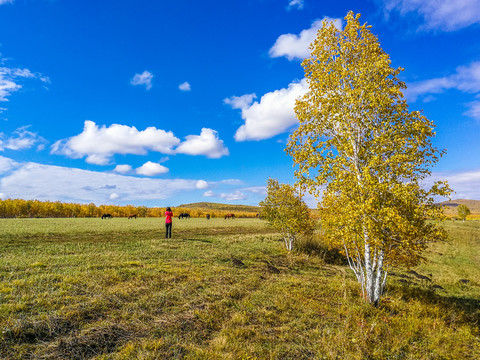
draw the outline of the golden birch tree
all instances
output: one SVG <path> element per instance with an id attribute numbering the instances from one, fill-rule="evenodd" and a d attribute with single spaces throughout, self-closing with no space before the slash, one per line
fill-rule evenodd
<path id="1" fill-rule="evenodd" d="M 457 209 L 458 215 L 461 218 L 464 223 L 465 221 L 467 216 L 471 213 L 469 208 L 465 205 L 464 204 L 460 204 Z"/>
<path id="2" fill-rule="evenodd" d="M 311 46 L 311 56 L 302 62 L 310 89 L 305 96 L 297 100 L 295 109 L 300 125 L 291 137 L 285 151 L 293 157 L 299 182 L 320 200 L 319 207 L 323 234 L 330 245 L 343 249 L 368 301 L 377 306 L 385 286 L 388 270 L 393 265 L 415 266 L 423 259 L 422 254 L 429 242 L 445 238 L 445 232 L 427 219 L 440 219 L 443 215 L 441 209 L 434 204 L 433 195 L 447 196 L 451 191 L 445 182 L 436 182 L 427 190 L 420 184 L 430 173 L 430 169 L 443 153 L 435 148 L 431 141 L 435 134 L 433 123 L 418 111 L 410 111 L 401 91 L 407 87 L 398 77 L 403 68 L 392 68 L 389 56 L 381 47 L 376 36 L 372 34 L 368 25 L 359 23 L 360 16 L 350 12 L 345 18 L 346 24 L 341 32 L 331 23 L 325 22 Z"/>
<path id="3" fill-rule="evenodd" d="M 265 199 L 260 202 L 262 217 L 269 221 L 272 226 L 280 231 L 284 239 L 286 250 L 291 251 L 298 235 L 313 233 L 314 223 L 310 216 L 310 211 L 308 207 L 294 187 L 288 184 L 280 184 L 277 180 L 269 178 L 267 186 L 267 195 Z"/>

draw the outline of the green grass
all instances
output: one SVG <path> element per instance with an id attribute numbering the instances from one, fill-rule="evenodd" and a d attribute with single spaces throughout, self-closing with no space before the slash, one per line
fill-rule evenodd
<path id="1" fill-rule="evenodd" d="M 417 273 L 430 277 L 434 282 L 423 282 L 405 270 L 395 269 L 389 280 L 387 292 L 380 307 L 372 308 L 359 297 L 359 287 L 349 269 L 328 257 L 296 252 L 287 255 L 279 235 L 264 222 L 257 219 L 210 219 L 174 220 L 173 239 L 164 239 L 164 225 L 162 219 L 141 218 L 136 220 L 110 219 L 0 219 L 0 359 L 152 359 L 176 358 L 197 359 L 475 359 L 480 357 L 479 323 L 480 319 L 480 222 L 445 223 L 452 240 L 432 246 L 427 255 L 431 261 L 415 269 Z"/>

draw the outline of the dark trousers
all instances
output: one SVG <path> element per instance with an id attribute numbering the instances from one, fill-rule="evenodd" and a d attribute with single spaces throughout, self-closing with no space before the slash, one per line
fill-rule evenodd
<path id="1" fill-rule="evenodd" d="M 166 233 L 165 238 L 171 238 L 171 235 L 172 223 L 167 223 L 165 224 L 166 228 Z"/>

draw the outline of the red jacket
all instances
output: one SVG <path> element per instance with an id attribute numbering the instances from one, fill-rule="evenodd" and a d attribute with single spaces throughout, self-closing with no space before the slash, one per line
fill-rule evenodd
<path id="1" fill-rule="evenodd" d="M 165 214 L 165 223 L 172 223 L 172 220 L 173 212 L 169 211 L 166 211 Z"/>

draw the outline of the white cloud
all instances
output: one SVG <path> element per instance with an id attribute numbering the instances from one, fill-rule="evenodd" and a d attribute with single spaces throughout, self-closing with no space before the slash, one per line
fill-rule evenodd
<path id="1" fill-rule="evenodd" d="M 231 186 L 238 185 L 242 185 L 244 182 L 242 180 L 238 179 L 224 179 L 219 182 L 220 184 L 233 185 Z"/>
<path id="2" fill-rule="evenodd" d="M 223 141 L 219 139 L 217 131 L 207 128 L 202 128 L 200 135 L 189 135 L 185 137 L 186 140 L 177 147 L 175 151 L 177 153 L 192 155 L 204 155 L 210 158 L 219 158 L 225 155 L 229 155 L 228 148 L 225 147 Z"/>
<path id="3" fill-rule="evenodd" d="M 33 73 L 27 69 L 0 67 L 0 101 L 7 102 L 11 94 L 21 89 L 23 87 L 18 83 L 23 79 L 38 79 L 41 81 L 46 83 L 51 81 L 46 77 L 39 73 Z"/>
<path id="4" fill-rule="evenodd" d="M 148 161 L 140 167 L 136 169 L 136 173 L 140 175 L 151 176 L 166 173 L 170 170 L 169 169 L 162 165 L 149 161 Z"/>
<path id="5" fill-rule="evenodd" d="M 480 200 L 480 169 L 477 170 L 465 171 L 433 172 L 431 177 L 425 180 L 426 185 L 430 186 L 434 181 L 443 180 L 447 181 L 452 189 L 456 192 L 452 194 L 452 198 L 470 199 L 475 200 Z"/>
<path id="6" fill-rule="evenodd" d="M 242 109 L 247 107 L 251 105 L 254 99 L 258 98 L 257 97 L 255 93 L 251 93 L 253 94 L 247 94 L 240 96 L 233 96 L 229 98 L 224 99 L 224 103 L 231 106 L 234 109 Z"/>
<path id="7" fill-rule="evenodd" d="M 0 0 L 0 5 L 1 5 L 9 3 L 13 3 L 14 0 Z"/>
<path id="8" fill-rule="evenodd" d="M 295 8 L 299 10 L 303 9 L 304 5 L 304 0 L 290 0 L 288 6 L 287 5 L 287 10 L 291 10 L 291 9 Z"/>
<path id="9" fill-rule="evenodd" d="M 461 66 L 456 69 L 456 73 L 445 77 L 430 79 L 409 84 L 407 89 L 404 92 L 406 97 L 413 102 L 423 95 L 427 95 L 427 97 L 422 100 L 431 100 L 431 94 L 439 94 L 451 89 L 455 89 L 459 91 L 467 93 L 480 94 L 480 61 L 476 61 L 467 66 Z M 465 113 L 480 120 L 480 109 L 477 101 L 466 104 L 471 108 Z"/>
<path id="10" fill-rule="evenodd" d="M 252 186 L 254 187 L 249 187 L 241 189 L 241 190 L 264 196 L 266 196 L 267 192 L 267 190 L 266 186 Z"/>
<path id="11" fill-rule="evenodd" d="M 0 151 L 4 151 L 5 149 L 16 150 L 22 150 L 27 149 L 32 147 L 36 144 L 39 144 L 39 149 L 41 149 L 45 140 L 36 133 L 28 131 L 26 126 L 16 129 L 13 136 L 7 138 L 4 133 L 0 133 Z"/>
<path id="12" fill-rule="evenodd" d="M 83 132 L 68 139 L 57 141 L 52 147 L 51 153 L 64 155 L 74 158 L 80 158 L 87 155 L 86 162 L 94 164 L 103 165 L 108 164 L 114 154 L 128 154 L 145 155 L 149 150 L 167 154 L 173 154 L 173 147 L 179 144 L 180 140 L 174 136 L 172 132 L 168 132 L 154 127 L 149 127 L 142 131 L 137 130 L 134 126 L 130 127 L 125 125 L 113 124 L 107 128 L 105 125 L 98 127 L 94 122 L 86 120 Z"/>
<path id="13" fill-rule="evenodd" d="M 430 79 L 409 84 L 407 90 L 406 88 L 405 93 L 409 100 L 415 101 L 420 96 L 426 94 L 435 94 L 442 93 L 450 89 L 456 89 L 463 92 L 472 93 L 476 93 L 480 92 L 480 61 L 475 62 L 467 66 L 461 66 L 456 69 L 456 73 L 449 76 L 438 78 Z"/>
<path id="14" fill-rule="evenodd" d="M 202 195 L 205 197 L 216 197 L 217 195 L 217 194 L 210 190 L 208 191 L 207 191 Z"/>
<path id="15" fill-rule="evenodd" d="M 185 82 L 179 85 L 179 89 L 183 91 L 190 91 L 191 89 L 191 85 L 187 82 Z"/>
<path id="16" fill-rule="evenodd" d="M 9 174 L 0 178 L 0 192 L 6 197 L 15 198 L 84 203 L 92 202 L 99 204 L 111 201 L 112 194 L 118 195 L 118 199 L 128 203 L 140 203 L 144 201 L 160 200 L 171 198 L 180 192 L 199 190 L 196 187 L 199 180 L 171 179 L 161 179 L 141 178 L 110 173 L 104 173 L 64 167 L 43 165 L 36 163 L 17 163 L 12 160 L 0 157 L 0 169 L 9 170 Z"/>
<path id="17" fill-rule="evenodd" d="M 238 190 L 232 193 L 221 193 L 220 196 L 222 198 L 229 201 L 245 200 L 249 198 L 245 195 L 245 194 Z"/>
<path id="18" fill-rule="evenodd" d="M 132 79 L 131 79 L 130 83 L 133 85 L 145 85 L 146 89 L 146 90 L 150 90 L 152 88 L 152 84 L 153 74 L 148 71 L 145 71 L 141 74 L 136 73 Z"/>
<path id="19" fill-rule="evenodd" d="M 109 199 L 111 200 L 115 200 L 119 198 L 120 196 L 116 193 L 112 193 L 111 195 L 110 193 Z"/>
<path id="20" fill-rule="evenodd" d="M 9 158 L 8 158 L 1 156 L 0 157 L 0 174 L 6 173 L 19 166 L 19 163 Z"/>
<path id="21" fill-rule="evenodd" d="M 249 105 L 244 104 L 241 110 L 241 115 L 245 122 L 237 131 L 235 135 L 236 141 L 257 140 L 267 139 L 284 132 L 298 123 L 294 110 L 295 103 L 296 99 L 304 95 L 308 90 L 308 85 L 305 79 L 300 82 L 292 82 L 288 87 L 268 93 L 262 96 L 259 102 L 255 101 L 253 104 Z"/>
<path id="22" fill-rule="evenodd" d="M 8 97 L 11 93 L 16 91 L 20 89 L 21 85 L 16 84 L 14 81 L 7 78 L 3 77 L 1 71 L 0 74 L 0 101 L 8 101 Z"/>
<path id="23" fill-rule="evenodd" d="M 295 59 L 302 60 L 310 55 L 309 45 L 315 40 L 318 31 L 322 26 L 324 21 L 333 22 L 336 28 L 341 30 L 342 26 L 342 20 L 326 17 L 323 19 L 314 21 L 309 29 L 302 30 L 299 35 L 291 34 L 284 34 L 279 36 L 269 52 L 269 54 L 272 58 L 285 56 L 290 61 Z"/>
<path id="24" fill-rule="evenodd" d="M 438 29 L 445 31 L 454 31 L 471 25 L 480 23 L 480 2 L 477 0 L 380 0 L 383 4 L 385 13 L 388 16 L 392 12 L 397 11 L 403 16 L 412 13 L 416 13 L 424 19 L 425 23 L 421 28 L 428 30 Z"/>
<path id="25" fill-rule="evenodd" d="M 217 193 L 213 191 L 210 190 L 203 193 L 204 198 L 205 197 L 214 197 L 223 199 L 229 201 L 245 200 L 249 198 L 248 197 L 244 192 L 241 191 L 248 191 L 253 192 L 247 188 L 245 189 L 239 189 L 232 192 L 225 192 Z"/>
<path id="26" fill-rule="evenodd" d="M 209 186 L 208 182 L 207 182 L 204 180 L 198 180 L 197 185 L 196 183 L 196 188 L 199 189 L 207 189 Z"/>
<path id="27" fill-rule="evenodd" d="M 477 120 L 478 121 L 480 121 L 480 101 L 474 101 L 467 104 L 468 108 L 469 108 L 464 114 L 473 118 Z"/>
<path id="28" fill-rule="evenodd" d="M 125 165 L 117 165 L 114 169 L 113 171 L 119 173 L 127 173 L 132 171 L 132 166 L 124 164 Z"/>
<path id="29" fill-rule="evenodd" d="M 229 193 L 222 193 L 218 194 L 214 192 L 209 190 L 210 191 L 205 191 L 202 196 L 209 197 L 214 197 L 223 199 L 229 201 L 245 200 L 249 197 L 243 193 L 239 190 Z"/>

